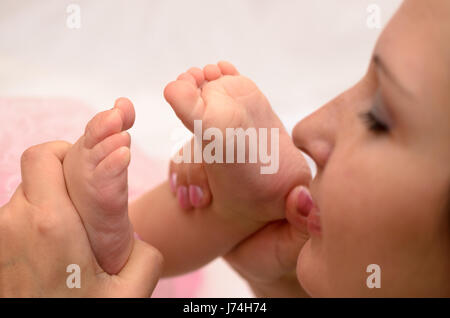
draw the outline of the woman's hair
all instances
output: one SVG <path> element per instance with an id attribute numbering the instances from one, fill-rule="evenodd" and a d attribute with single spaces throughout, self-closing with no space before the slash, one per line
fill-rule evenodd
<path id="1" fill-rule="evenodd" d="M 448 189 L 447 200 L 446 209 L 449 214 L 450 214 L 450 183 L 449 181 Z M 450 218 L 449 216 L 449 220 L 450 222 Z"/>

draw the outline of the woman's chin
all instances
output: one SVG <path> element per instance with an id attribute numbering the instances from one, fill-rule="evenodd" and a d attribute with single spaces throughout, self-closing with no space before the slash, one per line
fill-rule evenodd
<path id="1" fill-rule="evenodd" d="M 308 269 L 310 269 L 311 262 L 310 243 L 309 239 L 304 245 L 299 254 L 297 261 L 296 272 L 297 278 L 299 282 L 303 288 L 311 297 L 315 297 L 315 293 L 313 293 L 313 288 L 311 288 L 311 284 L 312 272 Z"/>
<path id="2" fill-rule="evenodd" d="M 329 297 L 330 293 L 330 289 L 328 277 L 325 264 L 317 250 L 311 247 L 313 246 L 311 238 L 304 245 L 300 252 L 297 260 L 296 273 L 298 281 L 309 296 L 314 297 Z"/>

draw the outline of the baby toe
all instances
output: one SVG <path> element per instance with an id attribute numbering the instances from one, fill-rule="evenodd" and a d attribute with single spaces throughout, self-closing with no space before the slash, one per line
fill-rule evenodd
<path id="1" fill-rule="evenodd" d="M 193 75 L 191 73 L 187 72 L 180 74 L 177 79 L 177 80 L 182 81 L 186 81 L 194 85 L 195 86 L 197 86 L 197 82 Z"/>
<path id="2" fill-rule="evenodd" d="M 211 64 L 207 65 L 206 65 L 203 70 L 205 79 L 208 81 L 211 81 L 216 80 L 220 77 L 222 76 L 221 70 L 220 69 L 217 65 Z"/>
<path id="3" fill-rule="evenodd" d="M 221 61 L 217 64 L 220 69 L 223 75 L 231 75 L 236 76 L 234 75 L 239 75 L 239 73 L 234 65 L 226 61 Z"/>
<path id="4" fill-rule="evenodd" d="M 187 72 L 192 75 L 195 79 L 198 87 L 200 87 L 204 84 L 205 80 L 204 73 L 201 69 L 196 67 L 191 67 Z"/>
<path id="5" fill-rule="evenodd" d="M 90 153 L 91 162 L 95 165 L 99 164 L 103 160 L 110 154 L 121 147 L 130 147 L 131 142 L 131 138 L 129 133 L 124 130 L 123 132 L 112 135 L 108 137 L 93 147 Z"/>
<path id="6" fill-rule="evenodd" d="M 302 232 L 307 232 L 306 228 L 307 224 L 307 217 L 309 213 L 312 208 L 313 203 L 310 195 L 308 189 L 303 186 L 296 186 L 288 195 L 286 201 L 286 217 L 289 222 L 293 227 Z"/>
<path id="7" fill-rule="evenodd" d="M 132 127 L 134 123 L 135 119 L 135 111 L 134 107 L 132 103 L 129 99 L 124 97 L 120 97 L 115 101 L 114 108 L 116 108 L 120 110 L 120 114 L 122 118 L 123 124 L 122 130 L 126 130 Z"/>
<path id="8" fill-rule="evenodd" d="M 97 166 L 94 172 L 94 179 L 99 180 L 111 179 L 117 176 L 127 169 L 131 158 L 130 153 L 130 149 L 124 146 L 115 150 L 104 158 Z"/>
<path id="9" fill-rule="evenodd" d="M 178 80 L 168 84 L 164 91 L 164 97 L 171 106 L 177 115 L 187 128 L 193 131 L 194 120 L 202 118 L 204 110 L 204 105 L 197 87 L 189 81 L 183 80 Z M 195 81 L 191 75 L 192 80 Z"/>
<path id="10" fill-rule="evenodd" d="M 119 109 L 113 109 L 111 110 L 105 111 L 97 114 L 87 125 L 85 131 L 84 146 L 89 149 L 93 147 L 98 143 L 107 137 L 118 132 L 122 131 L 123 123 L 122 117 Z"/>

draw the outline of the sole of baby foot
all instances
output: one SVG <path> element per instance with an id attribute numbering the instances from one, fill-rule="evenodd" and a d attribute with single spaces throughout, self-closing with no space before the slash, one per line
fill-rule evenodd
<path id="1" fill-rule="evenodd" d="M 128 195 L 127 170 L 130 160 L 130 135 L 125 131 L 133 125 L 135 115 L 133 106 L 129 100 L 122 98 L 117 100 L 113 109 L 99 113 L 86 126 L 85 134 L 75 143 L 66 156 L 64 162 L 64 170 L 68 192 L 80 216 L 85 227 L 93 250 L 99 264 L 103 270 L 110 274 L 117 274 L 126 262 L 131 252 L 133 241 L 133 229 L 128 217 Z"/>
<path id="2" fill-rule="evenodd" d="M 278 117 L 273 111 L 269 102 L 252 80 L 240 75 L 234 66 L 226 62 L 221 62 L 217 65 L 207 65 L 203 70 L 203 78 L 189 71 L 167 86 L 165 90 L 165 97 L 185 126 L 194 133 L 194 120 L 202 120 L 202 133 L 209 128 L 217 128 L 222 132 L 222 136 L 226 136 L 226 130 L 242 128 L 244 132 L 250 128 L 254 129 L 256 138 L 257 148 L 261 153 L 260 146 L 261 139 L 260 129 L 266 129 L 266 142 L 270 144 L 267 148 L 270 163 L 262 163 L 260 152 L 256 163 L 248 163 L 249 145 L 245 145 L 246 157 L 245 164 L 236 162 L 236 154 L 233 162 L 204 164 L 211 192 L 215 203 L 219 202 L 226 211 L 241 210 L 256 210 L 251 216 L 258 221 L 264 222 L 284 218 L 286 194 L 295 186 L 301 184 L 308 185 L 311 179 L 309 167 L 300 151 L 296 148 L 291 138 Z M 273 169 L 269 170 L 265 167 L 273 164 Z M 203 140 L 203 151 L 208 142 Z M 237 208 L 237 203 L 244 205 Z M 227 149 L 223 149 L 224 155 Z"/>

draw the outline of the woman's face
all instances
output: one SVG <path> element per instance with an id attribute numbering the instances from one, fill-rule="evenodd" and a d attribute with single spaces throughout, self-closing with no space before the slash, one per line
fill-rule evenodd
<path id="1" fill-rule="evenodd" d="M 356 85 L 296 125 L 293 134 L 296 145 L 316 161 L 317 173 L 309 188 L 318 209 L 312 211 L 313 219 L 320 210 L 320 227 L 310 226 L 311 236 L 299 256 L 297 273 L 304 288 L 313 296 L 450 296 L 450 220 L 447 205 L 450 178 L 450 0 L 407 0 L 388 25 L 378 42 L 366 76 Z M 380 265 L 381 288 L 369 289 L 365 281 L 373 273 L 366 271 L 369 264 Z"/>

